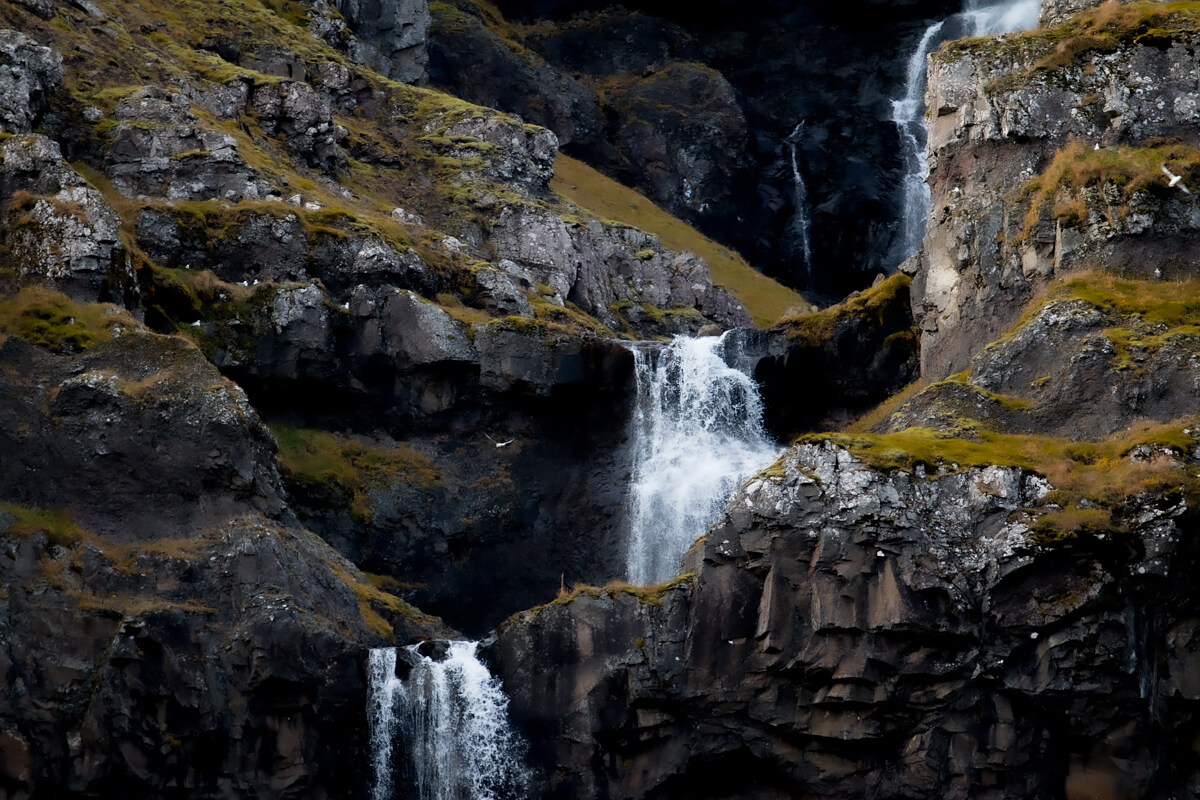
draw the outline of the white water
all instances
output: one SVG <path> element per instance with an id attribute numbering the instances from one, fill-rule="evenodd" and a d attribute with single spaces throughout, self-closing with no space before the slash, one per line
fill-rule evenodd
<path id="1" fill-rule="evenodd" d="M 900 218 L 900 231 L 894 251 L 894 261 L 898 263 L 916 251 L 921 245 L 932 204 L 927 182 L 929 167 L 925 146 L 926 134 L 923 99 L 928 55 L 949 36 L 988 36 L 1029 29 L 1036 26 L 1040 9 L 1040 0 L 1010 0 L 999 2 L 983 0 L 965 0 L 964 10 L 948 19 L 936 22 L 927 28 L 908 62 L 903 94 L 894 100 L 892 120 L 899 128 L 904 174 L 902 184 L 902 206 Z"/>
<path id="2" fill-rule="evenodd" d="M 762 404 L 756 384 L 746 374 L 728 366 L 723 358 L 727 336 L 690 339 L 681 336 L 665 347 L 643 344 L 634 347 L 637 387 L 637 405 L 634 434 L 635 462 L 630 501 L 630 536 L 627 555 L 627 580 L 640 585 L 663 582 L 677 574 L 683 553 L 718 517 L 731 493 L 749 476 L 769 465 L 778 456 L 778 448 L 766 435 L 762 426 Z"/>
<path id="3" fill-rule="evenodd" d="M 411 779 L 417 800 L 515 800 L 526 796 L 529 778 L 522 761 L 524 745 L 507 721 L 507 701 L 497 681 L 476 657 L 476 642 L 451 641 L 446 657 L 439 662 L 421 655 L 404 682 L 394 677 L 397 650 L 390 648 L 372 650 L 369 655 L 368 718 L 375 780 L 371 800 L 389 800 L 393 797 L 394 743 L 398 734 L 405 746 L 403 772 Z"/>
<path id="4" fill-rule="evenodd" d="M 793 199 L 795 207 L 793 226 L 799 238 L 804 269 L 811 277 L 811 218 L 808 204 L 806 184 L 799 169 L 797 158 L 797 141 L 802 133 L 805 122 L 801 120 L 785 140 L 790 152 L 793 180 Z"/>

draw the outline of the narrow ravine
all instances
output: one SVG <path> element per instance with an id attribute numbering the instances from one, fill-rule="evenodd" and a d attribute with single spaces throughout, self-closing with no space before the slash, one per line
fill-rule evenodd
<path id="1" fill-rule="evenodd" d="M 731 493 L 749 476 L 773 462 L 780 448 L 766 435 L 762 423 L 763 408 L 757 385 L 748 375 L 726 362 L 739 363 L 728 333 L 721 337 L 677 338 L 669 344 L 643 343 L 633 346 L 637 386 L 637 406 L 634 423 L 634 469 L 630 492 L 630 532 L 627 556 L 627 580 L 638 585 L 662 582 L 678 574 L 681 557 L 718 517 Z"/>
<path id="2" fill-rule="evenodd" d="M 527 797 L 530 777 L 523 761 L 524 743 L 509 724 L 507 714 L 508 701 L 498 682 L 476 656 L 477 642 L 451 641 L 434 657 L 419 653 L 420 645 L 409 646 L 403 656 L 396 647 L 370 650 L 368 665 L 368 720 L 374 781 L 370 800 L 393 800 L 397 774 L 402 775 L 416 800 L 517 800 Z M 403 657 L 412 665 L 405 680 L 396 676 L 397 659 Z M 398 753 L 394 743 L 402 743 Z"/>

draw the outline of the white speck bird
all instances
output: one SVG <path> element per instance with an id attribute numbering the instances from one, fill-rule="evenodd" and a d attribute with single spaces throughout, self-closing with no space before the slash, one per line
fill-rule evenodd
<path id="1" fill-rule="evenodd" d="M 1186 194 L 1191 194 L 1190 190 L 1181 182 L 1182 180 L 1181 176 L 1174 175 L 1167 167 L 1165 164 L 1161 168 L 1162 172 L 1168 177 L 1169 181 L 1168 187 L 1177 187 Z"/>
<path id="2" fill-rule="evenodd" d="M 501 448 L 506 446 L 512 443 L 516 438 L 510 438 L 509 440 L 502 442 L 497 441 L 485 432 L 485 436 L 494 443 L 497 448 Z"/>

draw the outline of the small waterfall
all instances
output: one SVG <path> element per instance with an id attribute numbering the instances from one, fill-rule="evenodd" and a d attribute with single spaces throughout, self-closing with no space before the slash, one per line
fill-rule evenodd
<path id="1" fill-rule="evenodd" d="M 793 198 L 795 209 L 792 225 L 799 239 L 805 272 L 811 277 L 812 268 L 811 253 L 811 218 L 808 204 L 806 184 L 798 166 L 797 153 L 797 145 L 805 124 L 802 119 L 785 140 L 790 152 L 793 180 Z"/>
<path id="2" fill-rule="evenodd" d="M 778 447 L 767 438 L 762 426 L 762 403 L 755 382 L 745 374 L 727 365 L 723 358 L 728 333 L 724 337 L 678 338 L 665 347 L 645 344 L 634 345 L 637 392 L 634 438 L 635 462 L 630 501 L 630 535 L 627 557 L 627 577 L 635 585 L 663 582 L 677 574 L 681 558 L 691 544 L 718 518 L 730 494 L 750 475 L 771 463 L 778 455 Z"/>
<path id="3" fill-rule="evenodd" d="M 375 780 L 371 800 L 391 800 L 394 768 L 393 743 L 399 733 L 406 751 L 401 773 L 410 778 L 417 800 L 517 800 L 526 796 L 530 777 L 523 763 L 524 744 L 507 723 L 507 701 L 497 681 L 476 657 L 477 642 L 451 641 L 444 658 L 438 661 L 418 653 L 415 646 L 408 648 L 415 662 L 405 682 L 395 678 L 396 648 L 373 649 L 369 655 L 368 718 Z"/>
<path id="4" fill-rule="evenodd" d="M 946 39 L 958 36 L 980 36 L 997 35 L 1036 27 L 1040 10 L 1040 0 L 965 0 L 964 11 L 947 19 L 936 22 L 927 28 L 908 62 L 903 94 L 893 101 L 892 120 L 899 128 L 904 175 L 902 183 L 900 229 L 892 259 L 897 265 L 920 248 L 931 209 L 931 196 L 927 182 L 929 167 L 925 146 L 927 134 L 924 118 L 924 90 L 928 55 Z"/>
<path id="5" fill-rule="evenodd" d="M 904 173 L 902 187 L 901 227 L 896 262 L 902 261 L 919 248 L 924 235 L 925 224 L 931 210 L 931 194 L 927 182 L 929 165 L 925 149 L 926 137 L 923 98 L 927 58 L 933 47 L 942 41 L 941 36 L 945 23 L 944 19 L 928 27 L 908 63 L 904 95 L 893 101 L 893 121 L 899 129 Z"/>

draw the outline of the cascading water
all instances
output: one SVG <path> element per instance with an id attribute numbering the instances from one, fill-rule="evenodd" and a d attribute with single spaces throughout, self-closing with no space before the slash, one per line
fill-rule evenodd
<path id="1" fill-rule="evenodd" d="M 1028 29 L 1036 26 L 1040 8 L 1040 0 L 1008 0 L 1004 2 L 981 0 L 966 0 L 964 10 L 948 19 L 935 22 L 927 28 L 908 62 L 903 94 L 893 101 L 892 120 L 899 128 L 903 169 L 900 229 L 892 260 L 898 264 L 920 248 L 931 209 L 931 196 L 927 182 L 929 166 L 925 149 L 926 135 L 923 98 L 928 54 L 946 39 L 964 36 L 988 36 Z"/>
<path id="2" fill-rule="evenodd" d="M 526 797 L 530 778 L 522 761 L 524 745 L 507 721 L 507 701 L 496 679 L 476 657 L 476 642 L 454 641 L 441 661 L 418 655 L 415 646 L 409 648 L 416 660 L 405 682 L 395 677 L 397 650 L 390 647 L 369 652 L 368 718 L 375 780 L 371 800 L 392 800 L 394 767 L 393 743 L 399 733 L 405 746 L 403 773 L 410 777 L 418 800 L 515 800 Z"/>
<path id="3" fill-rule="evenodd" d="M 765 434 L 762 425 L 762 404 L 756 384 L 745 374 L 727 365 L 724 357 L 729 333 L 719 338 L 677 338 L 667 346 L 641 344 L 633 347 L 638 395 L 634 434 L 635 462 L 630 501 L 630 536 L 627 557 L 627 579 L 639 585 L 663 582 L 676 574 L 683 554 L 720 514 L 730 494 L 750 475 L 770 464 L 778 455 L 778 448 Z"/>
<path id="4" fill-rule="evenodd" d="M 792 224 L 800 244 L 803 267 L 811 277 L 812 266 L 811 257 L 811 219 L 808 205 L 807 188 L 797 160 L 797 142 L 802 134 L 805 122 L 801 120 L 785 140 L 790 152 L 793 180 L 793 198 L 795 211 Z"/>

